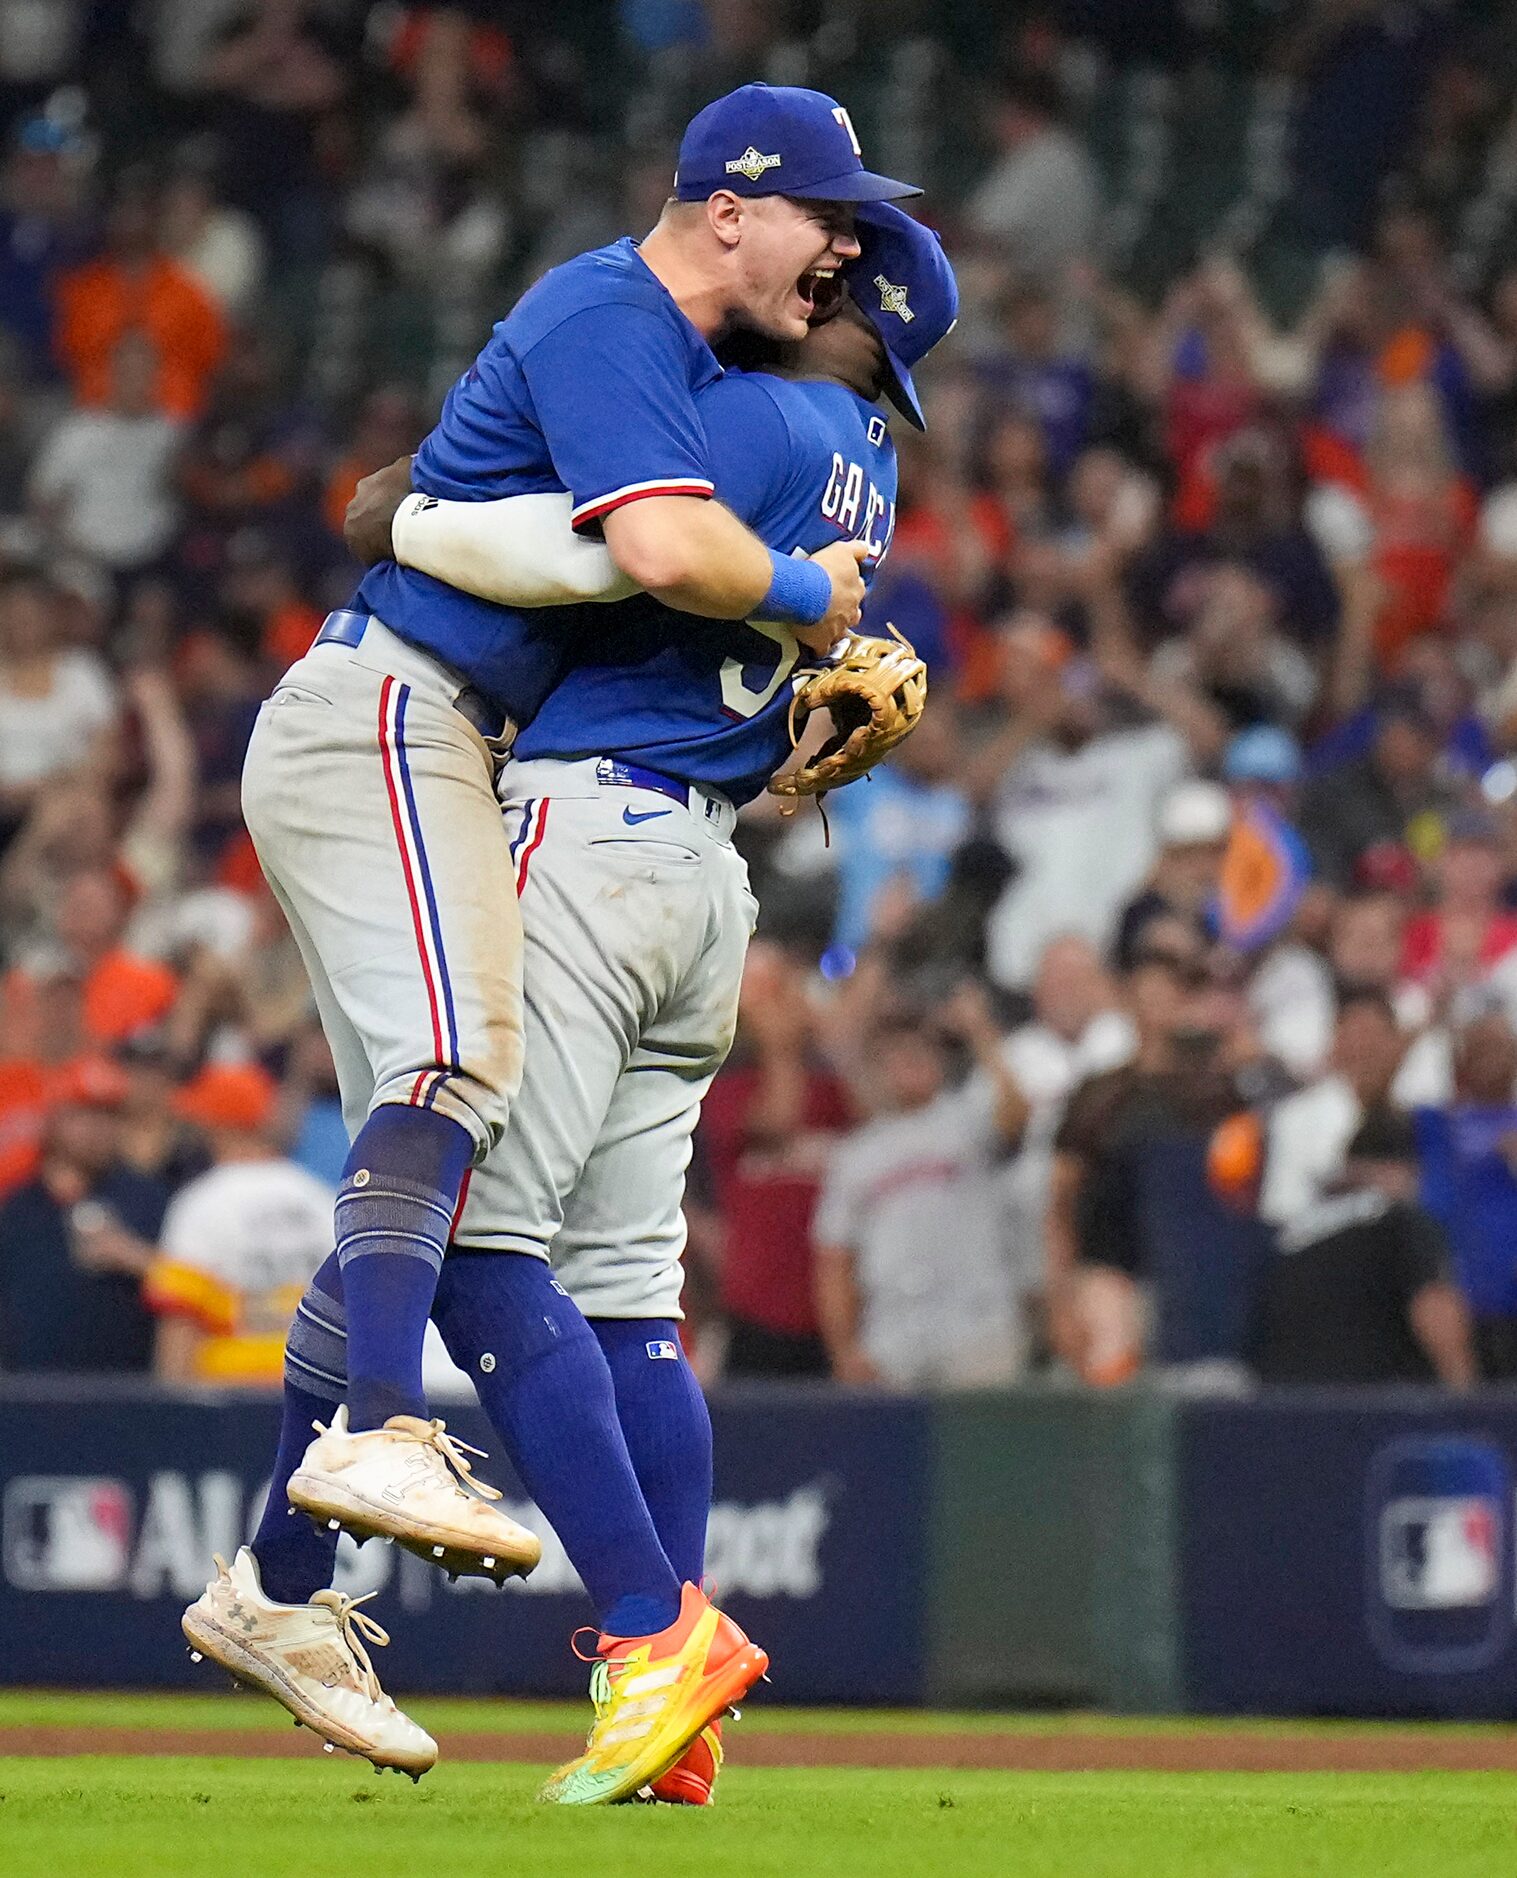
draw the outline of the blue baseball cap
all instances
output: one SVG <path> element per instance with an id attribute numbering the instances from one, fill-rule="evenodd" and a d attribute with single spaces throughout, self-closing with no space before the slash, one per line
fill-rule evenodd
<path id="1" fill-rule="evenodd" d="M 1222 774 L 1225 781 L 1238 783 L 1253 782 L 1278 785 L 1290 785 L 1301 781 L 1304 766 L 1300 746 L 1291 734 L 1279 726 L 1260 723 L 1237 732 L 1226 748 L 1222 763 Z"/>
<path id="2" fill-rule="evenodd" d="M 859 145 L 846 110 L 828 95 L 808 89 L 750 83 L 712 102 L 690 121 L 680 145 L 674 192 L 681 201 L 703 200 L 722 188 L 747 197 L 774 195 L 845 202 L 881 202 L 919 195 L 920 189 L 870 171 L 863 166 Z"/>
<path id="3" fill-rule="evenodd" d="M 17 149 L 26 154 L 65 157 L 77 154 L 83 145 L 76 130 L 40 114 L 21 123 L 16 132 L 15 140 Z"/>
<path id="4" fill-rule="evenodd" d="M 951 331 L 958 317 L 959 297 L 955 276 L 937 235 L 903 211 L 881 201 L 859 210 L 857 228 L 862 253 L 841 269 L 851 297 L 881 336 L 891 374 L 885 391 L 900 412 L 920 430 L 926 423 L 910 372 Z"/>

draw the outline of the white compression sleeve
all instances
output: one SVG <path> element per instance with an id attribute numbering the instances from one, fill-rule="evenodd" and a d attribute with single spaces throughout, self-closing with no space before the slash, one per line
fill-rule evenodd
<path id="1" fill-rule="evenodd" d="M 444 500 L 413 493 L 402 502 L 392 522 L 392 546 L 397 562 L 490 601 L 533 607 L 620 600 L 640 590 L 618 571 L 605 545 L 576 536 L 569 523 L 573 503 L 568 493 L 544 492 L 475 503 Z"/>

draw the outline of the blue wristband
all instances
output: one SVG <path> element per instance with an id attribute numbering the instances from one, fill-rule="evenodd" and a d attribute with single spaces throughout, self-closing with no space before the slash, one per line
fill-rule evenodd
<path id="1" fill-rule="evenodd" d="M 770 549 L 773 568 L 771 585 L 755 612 L 755 617 L 770 621 L 806 626 L 816 624 L 826 613 L 832 601 L 832 582 L 825 569 L 808 559 L 792 557 Z"/>

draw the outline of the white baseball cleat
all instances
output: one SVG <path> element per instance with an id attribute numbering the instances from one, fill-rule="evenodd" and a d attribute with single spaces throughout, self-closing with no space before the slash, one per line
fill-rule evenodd
<path id="1" fill-rule="evenodd" d="M 256 1559 L 246 1545 L 238 1551 L 230 1568 L 216 1556 L 217 1575 L 183 1615 L 182 1630 L 196 1652 L 213 1659 L 240 1681 L 264 1690 L 328 1744 L 369 1759 L 378 1769 L 393 1768 L 417 1780 L 435 1764 L 437 1743 L 383 1692 L 364 1643 L 387 1644 L 389 1635 L 358 1607 L 361 1602 L 332 1590 L 318 1590 L 307 1605 L 282 1605 L 267 1598 L 262 1591 Z"/>
<path id="2" fill-rule="evenodd" d="M 497 1490 L 474 1479 L 466 1454 L 481 1454 L 446 1434 L 444 1422 L 395 1415 L 379 1429 L 350 1433 L 345 1404 L 337 1408 L 330 1427 L 314 1424 L 319 1434 L 288 1483 L 288 1500 L 318 1523 L 349 1532 L 361 1542 L 375 1536 L 389 1538 L 452 1575 L 481 1575 L 502 1584 L 510 1577 L 529 1573 L 542 1556 L 540 1539 L 489 1504 L 502 1497 Z"/>

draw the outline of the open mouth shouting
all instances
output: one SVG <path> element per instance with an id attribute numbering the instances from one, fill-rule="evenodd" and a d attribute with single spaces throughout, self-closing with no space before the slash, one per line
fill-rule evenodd
<path id="1" fill-rule="evenodd" d="M 822 324 L 833 317 L 841 304 L 843 289 L 837 268 L 829 265 L 812 269 L 801 275 L 797 284 L 797 295 L 806 304 L 808 325 L 814 326 Z"/>

